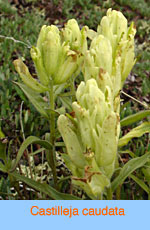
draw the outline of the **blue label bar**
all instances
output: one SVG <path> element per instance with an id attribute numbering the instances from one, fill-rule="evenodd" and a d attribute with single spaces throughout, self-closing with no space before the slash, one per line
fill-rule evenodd
<path id="1" fill-rule="evenodd" d="M 17 230 L 46 229 L 75 230 L 84 229 L 88 230 L 92 229 L 105 229 L 103 230 L 112 229 L 118 230 L 137 229 L 149 228 L 150 208 L 150 201 L 0 201 L 0 229 L 4 229 L 8 230 L 13 229 Z"/>

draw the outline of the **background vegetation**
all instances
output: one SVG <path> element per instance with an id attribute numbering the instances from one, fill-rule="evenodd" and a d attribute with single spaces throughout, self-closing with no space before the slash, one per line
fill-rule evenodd
<path id="1" fill-rule="evenodd" d="M 34 69 L 30 56 L 30 47 L 35 44 L 42 24 L 54 24 L 61 28 L 68 19 L 75 18 L 79 23 L 81 27 L 86 24 L 91 28 L 95 30 L 103 15 L 105 15 L 108 8 L 112 8 L 120 11 L 125 15 L 129 22 L 134 21 L 137 29 L 136 40 L 136 52 L 137 60 L 136 64 L 128 78 L 123 91 L 142 102 L 139 103 L 128 97 L 122 94 L 123 103 L 121 109 L 121 119 L 129 115 L 141 110 L 150 105 L 150 13 L 150 0 L 109 0 L 105 1 L 99 0 L 36 0 L 0 0 L 0 126 L 5 136 L 7 142 L 11 143 L 11 151 L 12 159 L 16 157 L 18 149 L 24 138 L 30 135 L 41 136 L 45 134 L 48 130 L 48 124 L 29 102 L 23 93 L 12 81 L 21 81 L 15 71 L 12 63 L 14 59 L 22 56 L 33 73 Z M 0 195 L 1 199 L 34 199 L 47 198 L 29 188 L 24 190 L 24 184 L 19 185 L 20 187 L 14 191 L 6 175 L 1 173 L 0 176 Z M 130 151 L 122 151 L 120 162 L 123 166 L 134 154 L 139 157 L 150 150 L 149 134 L 145 134 L 142 138 L 134 139 L 127 147 Z M 129 177 L 121 188 L 121 194 L 120 199 L 147 199 L 148 197 L 143 187 L 138 185 L 133 179 Z M 33 159 L 32 164 L 37 180 L 46 181 L 51 184 L 51 171 L 44 159 L 43 153 L 40 151 Z M 59 155 L 60 150 L 58 147 L 57 165 L 58 175 L 61 177 L 70 175 Z M 138 178 L 144 180 L 149 187 L 150 175 L 144 173 L 144 168 L 135 171 Z M 21 163 L 22 165 L 20 169 L 23 174 L 29 174 L 28 169 L 27 157 L 25 151 L 24 158 Z M 63 193 L 72 189 L 69 179 L 60 184 L 60 189 Z M 83 198 L 84 194 L 76 188 L 73 193 Z M 124 128 L 122 132 L 125 133 L 135 126 Z M 32 150 L 36 151 L 40 148 L 37 144 Z M 23 124 L 23 129 L 20 125 Z"/>

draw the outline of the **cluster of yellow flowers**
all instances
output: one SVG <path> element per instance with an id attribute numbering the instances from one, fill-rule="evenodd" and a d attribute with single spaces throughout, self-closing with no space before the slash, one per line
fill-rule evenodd
<path id="1" fill-rule="evenodd" d="M 50 83 L 52 80 L 54 85 L 58 85 L 64 83 L 73 75 L 77 76 L 81 69 L 81 62 L 83 62 L 83 54 L 87 49 L 87 45 L 85 28 L 80 29 L 76 20 L 72 19 L 73 20 L 69 20 L 65 27 L 60 31 L 57 27 L 53 25 L 49 26 L 44 25 L 41 30 L 39 36 L 37 43 L 37 47 L 31 47 L 31 56 L 34 62 L 38 78 L 39 78 L 39 82 L 32 78 L 28 70 L 27 66 L 23 63 L 21 59 L 18 59 L 13 62 L 15 66 L 17 71 L 24 82 L 27 85 L 34 90 L 38 92 L 42 92 L 47 91 Z"/>
<path id="2" fill-rule="evenodd" d="M 86 26 L 80 29 L 77 23 L 74 19 L 68 21 L 64 28 L 60 30 L 55 26 L 43 26 L 40 33 L 37 43 L 37 47 L 31 48 L 31 56 L 34 62 L 39 81 L 35 80 L 30 74 L 24 63 L 20 60 L 16 60 L 14 63 L 19 74 L 26 85 L 39 92 L 47 91 L 52 80 L 54 85 L 65 83 L 71 76 L 76 77 L 81 70 L 84 76 L 84 80 L 78 87 L 76 94 L 77 101 L 72 104 L 73 111 L 75 112 L 75 117 L 71 119 L 64 115 L 60 115 L 58 119 L 58 128 L 66 145 L 67 153 L 62 155 L 66 164 L 73 174 L 73 182 L 78 185 L 93 199 L 99 198 L 106 187 L 110 187 L 110 181 L 115 168 L 115 163 L 117 155 L 117 149 L 120 130 L 119 114 L 120 108 L 120 91 L 126 78 L 130 72 L 135 62 L 134 51 L 134 37 L 136 31 L 133 24 L 128 27 L 126 19 L 121 12 L 109 9 L 106 16 L 102 18 L 96 32 L 92 31 Z M 88 36 L 92 41 L 88 50 L 87 40 Z"/>

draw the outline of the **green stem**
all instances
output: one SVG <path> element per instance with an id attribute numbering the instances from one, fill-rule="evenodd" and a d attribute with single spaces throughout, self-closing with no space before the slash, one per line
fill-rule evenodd
<path id="1" fill-rule="evenodd" d="M 49 96 L 50 106 L 50 121 L 49 119 L 50 127 L 50 142 L 52 145 L 52 150 L 51 148 L 50 153 L 51 157 L 50 157 L 52 161 L 51 163 L 53 163 L 50 165 L 53 165 L 52 170 L 54 180 L 54 184 L 55 188 L 58 188 L 57 183 L 57 179 L 56 166 L 56 162 L 55 145 L 55 115 L 54 111 L 55 109 L 55 105 L 53 89 L 53 81 L 51 81 L 50 84 Z"/>
<path id="2" fill-rule="evenodd" d="M 72 97 L 72 101 L 73 103 L 76 99 L 76 93 L 75 88 L 74 79 L 71 79 L 71 91 L 73 96 Z"/>
<path id="3" fill-rule="evenodd" d="M 116 200 L 120 200 L 121 198 L 121 186 L 119 185 L 116 190 Z M 116 169 L 119 168 L 119 164 L 118 157 L 116 158 L 115 167 Z M 115 176 L 117 177 L 119 174 L 118 170 L 117 172 L 116 170 Z"/>
<path id="4" fill-rule="evenodd" d="M 101 193 L 99 197 L 98 196 L 97 200 L 103 200 L 103 193 Z"/>
<path id="5" fill-rule="evenodd" d="M 111 187 L 110 186 L 107 190 L 107 200 L 112 200 L 112 194 L 113 196 L 112 191 Z"/>
<path id="6" fill-rule="evenodd" d="M 120 200 L 121 198 L 121 186 L 119 185 L 116 190 L 116 200 Z"/>

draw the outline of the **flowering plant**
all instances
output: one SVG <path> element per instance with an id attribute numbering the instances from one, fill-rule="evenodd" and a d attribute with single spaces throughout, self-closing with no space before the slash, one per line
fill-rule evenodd
<path id="1" fill-rule="evenodd" d="M 0 164 L 0 170 L 8 173 L 11 179 L 21 180 L 30 186 L 54 199 L 78 199 L 77 197 L 60 193 L 56 167 L 57 167 L 56 147 L 65 146 L 61 155 L 72 175 L 72 183 L 84 190 L 88 197 L 92 199 L 112 198 L 113 193 L 133 171 L 149 162 L 150 155 L 147 153 L 140 157 L 136 157 L 128 162 L 123 168 L 119 168 L 118 156 L 119 148 L 125 145 L 134 137 L 139 137 L 145 133 L 150 131 L 150 122 L 144 122 L 140 125 L 132 130 L 124 136 L 120 138 L 120 127 L 136 122 L 149 114 L 144 112 L 129 117 L 120 122 L 120 92 L 127 77 L 135 63 L 134 44 L 134 38 L 136 30 L 133 23 L 128 27 L 126 19 L 121 12 L 109 9 L 99 24 L 96 32 L 91 30 L 86 26 L 80 29 L 76 20 L 72 19 L 68 21 L 64 28 L 60 30 L 54 25 L 42 27 L 38 38 L 36 47 L 31 48 L 31 56 L 34 63 L 37 75 L 37 79 L 33 78 L 28 69 L 21 59 L 14 60 L 14 65 L 21 78 L 24 83 L 16 83 L 23 91 L 36 108 L 49 122 L 50 128 L 49 133 L 46 133 L 43 139 L 31 136 L 24 141 L 19 150 L 15 161 L 8 160 L 6 153 L 1 156 L 6 166 Z M 43 147 L 45 151 L 48 164 L 52 170 L 54 186 L 52 187 L 48 185 L 39 183 L 31 178 L 27 178 L 18 174 L 15 170 L 26 148 L 32 143 L 37 143 Z M 75 79 L 81 71 L 84 77 L 77 88 L 74 83 Z M 57 126 L 64 143 L 59 142 L 60 138 L 57 131 Z M 5 143 L 0 146 L 5 152 L 6 148 Z M 87 38 L 90 38 L 91 41 L 88 49 Z"/>

